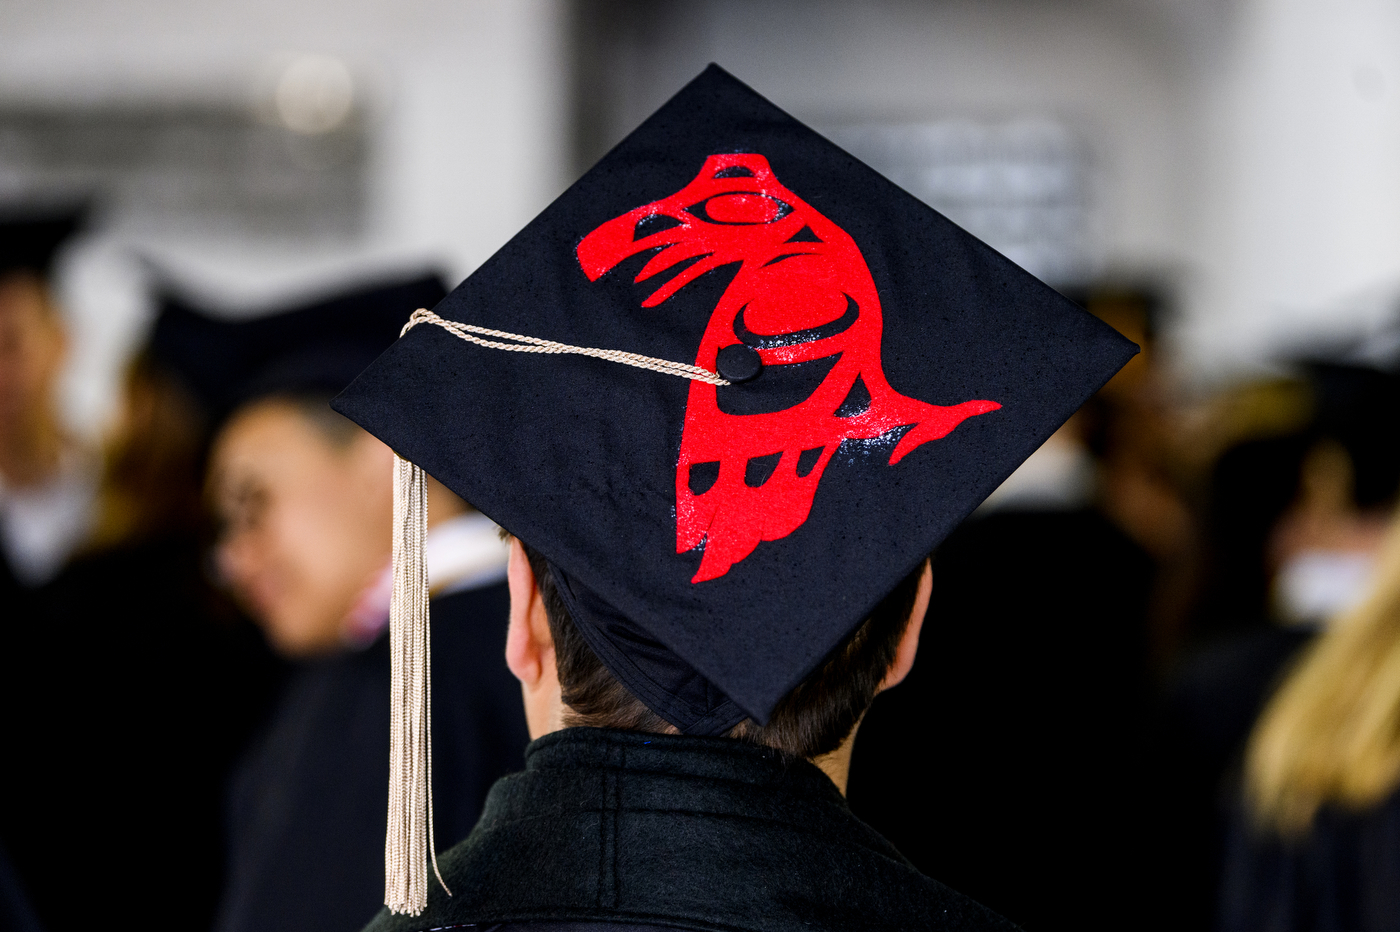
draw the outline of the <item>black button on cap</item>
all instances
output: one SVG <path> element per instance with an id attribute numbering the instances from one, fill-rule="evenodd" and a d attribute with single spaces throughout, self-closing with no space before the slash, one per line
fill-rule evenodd
<path id="1" fill-rule="evenodd" d="M 753 379 L 761 372 L 763 365 L 759 352 L 751 347 L 741 343 L 722 347 L 717 354 L 716 369 L 721 377 L 733 383 L 741 383 Z"/>

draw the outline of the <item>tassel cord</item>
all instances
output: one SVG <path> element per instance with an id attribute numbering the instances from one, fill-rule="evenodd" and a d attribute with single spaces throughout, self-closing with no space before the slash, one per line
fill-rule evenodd
<path id="1" fill-rule="evenodd" d="M 577 346 L 531 336 L 490 329 L 448 320 L 427 309 L 418 309 L 411 316 L 401 331 L 401 336 L 421 323 L 431 323 L 464 340 L 485 347 L 513 352 L 584 355 L 634 367 L 703 382 L 721 387 L 731 385 L 730 381 L 702 367 L 619 350 Z M 507 343 L 482 338 L 486 336 L 514 341 Z"/>
<path id="2" fill-rule="evenodd" d="M 427 905 L 428 863 L 450 897 L 436 860 L 432 815 L 430 631 L 428 578 L 424 552 L 427 518 L 427 478 L 420 468 L 396 455 L 394 481 L 393 590 L 390 617 L 391 697 L 390 773 L 385 858 L 385 903 L 392 912 L 418 915 Z"/>

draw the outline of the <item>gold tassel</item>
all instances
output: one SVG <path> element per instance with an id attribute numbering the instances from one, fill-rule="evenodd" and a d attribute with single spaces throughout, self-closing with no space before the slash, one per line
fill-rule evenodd
<path id="1" fill-rule="evenodd" d="M 390 768 L 387 834 L 385 848 L 385 904 L 391 912 L 418 915 L 427 905 L 428 863 L 450 897 L 450 893 L 440 875 L 435 854 L 432 815 L 429 589 L 425 552 L 427 529 L 427 479 L 421 468 L 396 455 L 394 480 L 393 585 L 390 616 L 391 687 Z"/>

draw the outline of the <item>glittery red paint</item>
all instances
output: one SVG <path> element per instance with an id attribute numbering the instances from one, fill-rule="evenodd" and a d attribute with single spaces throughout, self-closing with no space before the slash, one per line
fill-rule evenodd
<path id="1" fill-rule="evenodd" d="M 880 360 L 881 308 L 874 282 L 857 245 L 848 234 L 780 184 L 763 155 L 727 154 L 710 156 L 696 179 L 674 195 L 638 208 L 598 227 L 580 242 L 576 255 L 585 274 L 594 281 L 629 256 L 660 248 L 634 279 L 639 284 L 687 260 L 696 260 L 647 296 L 642 307 L 657 307 L 706 272 L 735 262 L 742 264 L 713 312 L 694 363 L 714 371 L 719 350 L 742 341 L 757 351 L 765 370 L 748 386 L 722 387 L 691 381 L 676 475 L 677 551 L 705 547 L 695 583 L 720 577 L 760 544 L 789 535 L 806 521 L 824 470 L 843 439 L 874 439 L 907 426 L 889 459 L 891 466 L 924 443 L 944 437 L 966 418 L 1000 408 L 995 401 L 975 400 L 944 408 L 898 394 L 886 381 Z M 725 413 L 718 392 L 745 393 L 760 400 L 784 370 L 772 368 L 802 364 L 831 367 L 811 393 L 782 410 L 765 413 Z"/>

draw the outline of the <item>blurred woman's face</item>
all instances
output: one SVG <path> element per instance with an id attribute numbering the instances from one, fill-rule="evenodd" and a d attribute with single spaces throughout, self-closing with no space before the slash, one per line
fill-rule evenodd
<path id="1" fill-rule="evenodd" d="M 392 512 L 392 453 L 380 442 L 361 430 L 344 442 L 331 439 L 290 404 L 273 400 L 256 403 L 238 413 L 218 435 L 211 464 L 211 492 L 224 529 L 218 548 L 218 564 L 229 585 L 263 627 L 274 648 L 288 657 L 305 657 L 334 651 L 340 645 L 341 627 L 358 596 L 389 561 Z"/>
<path id="2" fill-rule="evenodd" d="M 63 358 L 64 346 L 63 328 L 56 313 L 48 305 L 43 284 L 33 276 L 17 274 L 0 277 L 0 437 L 45 405 Z"/>

